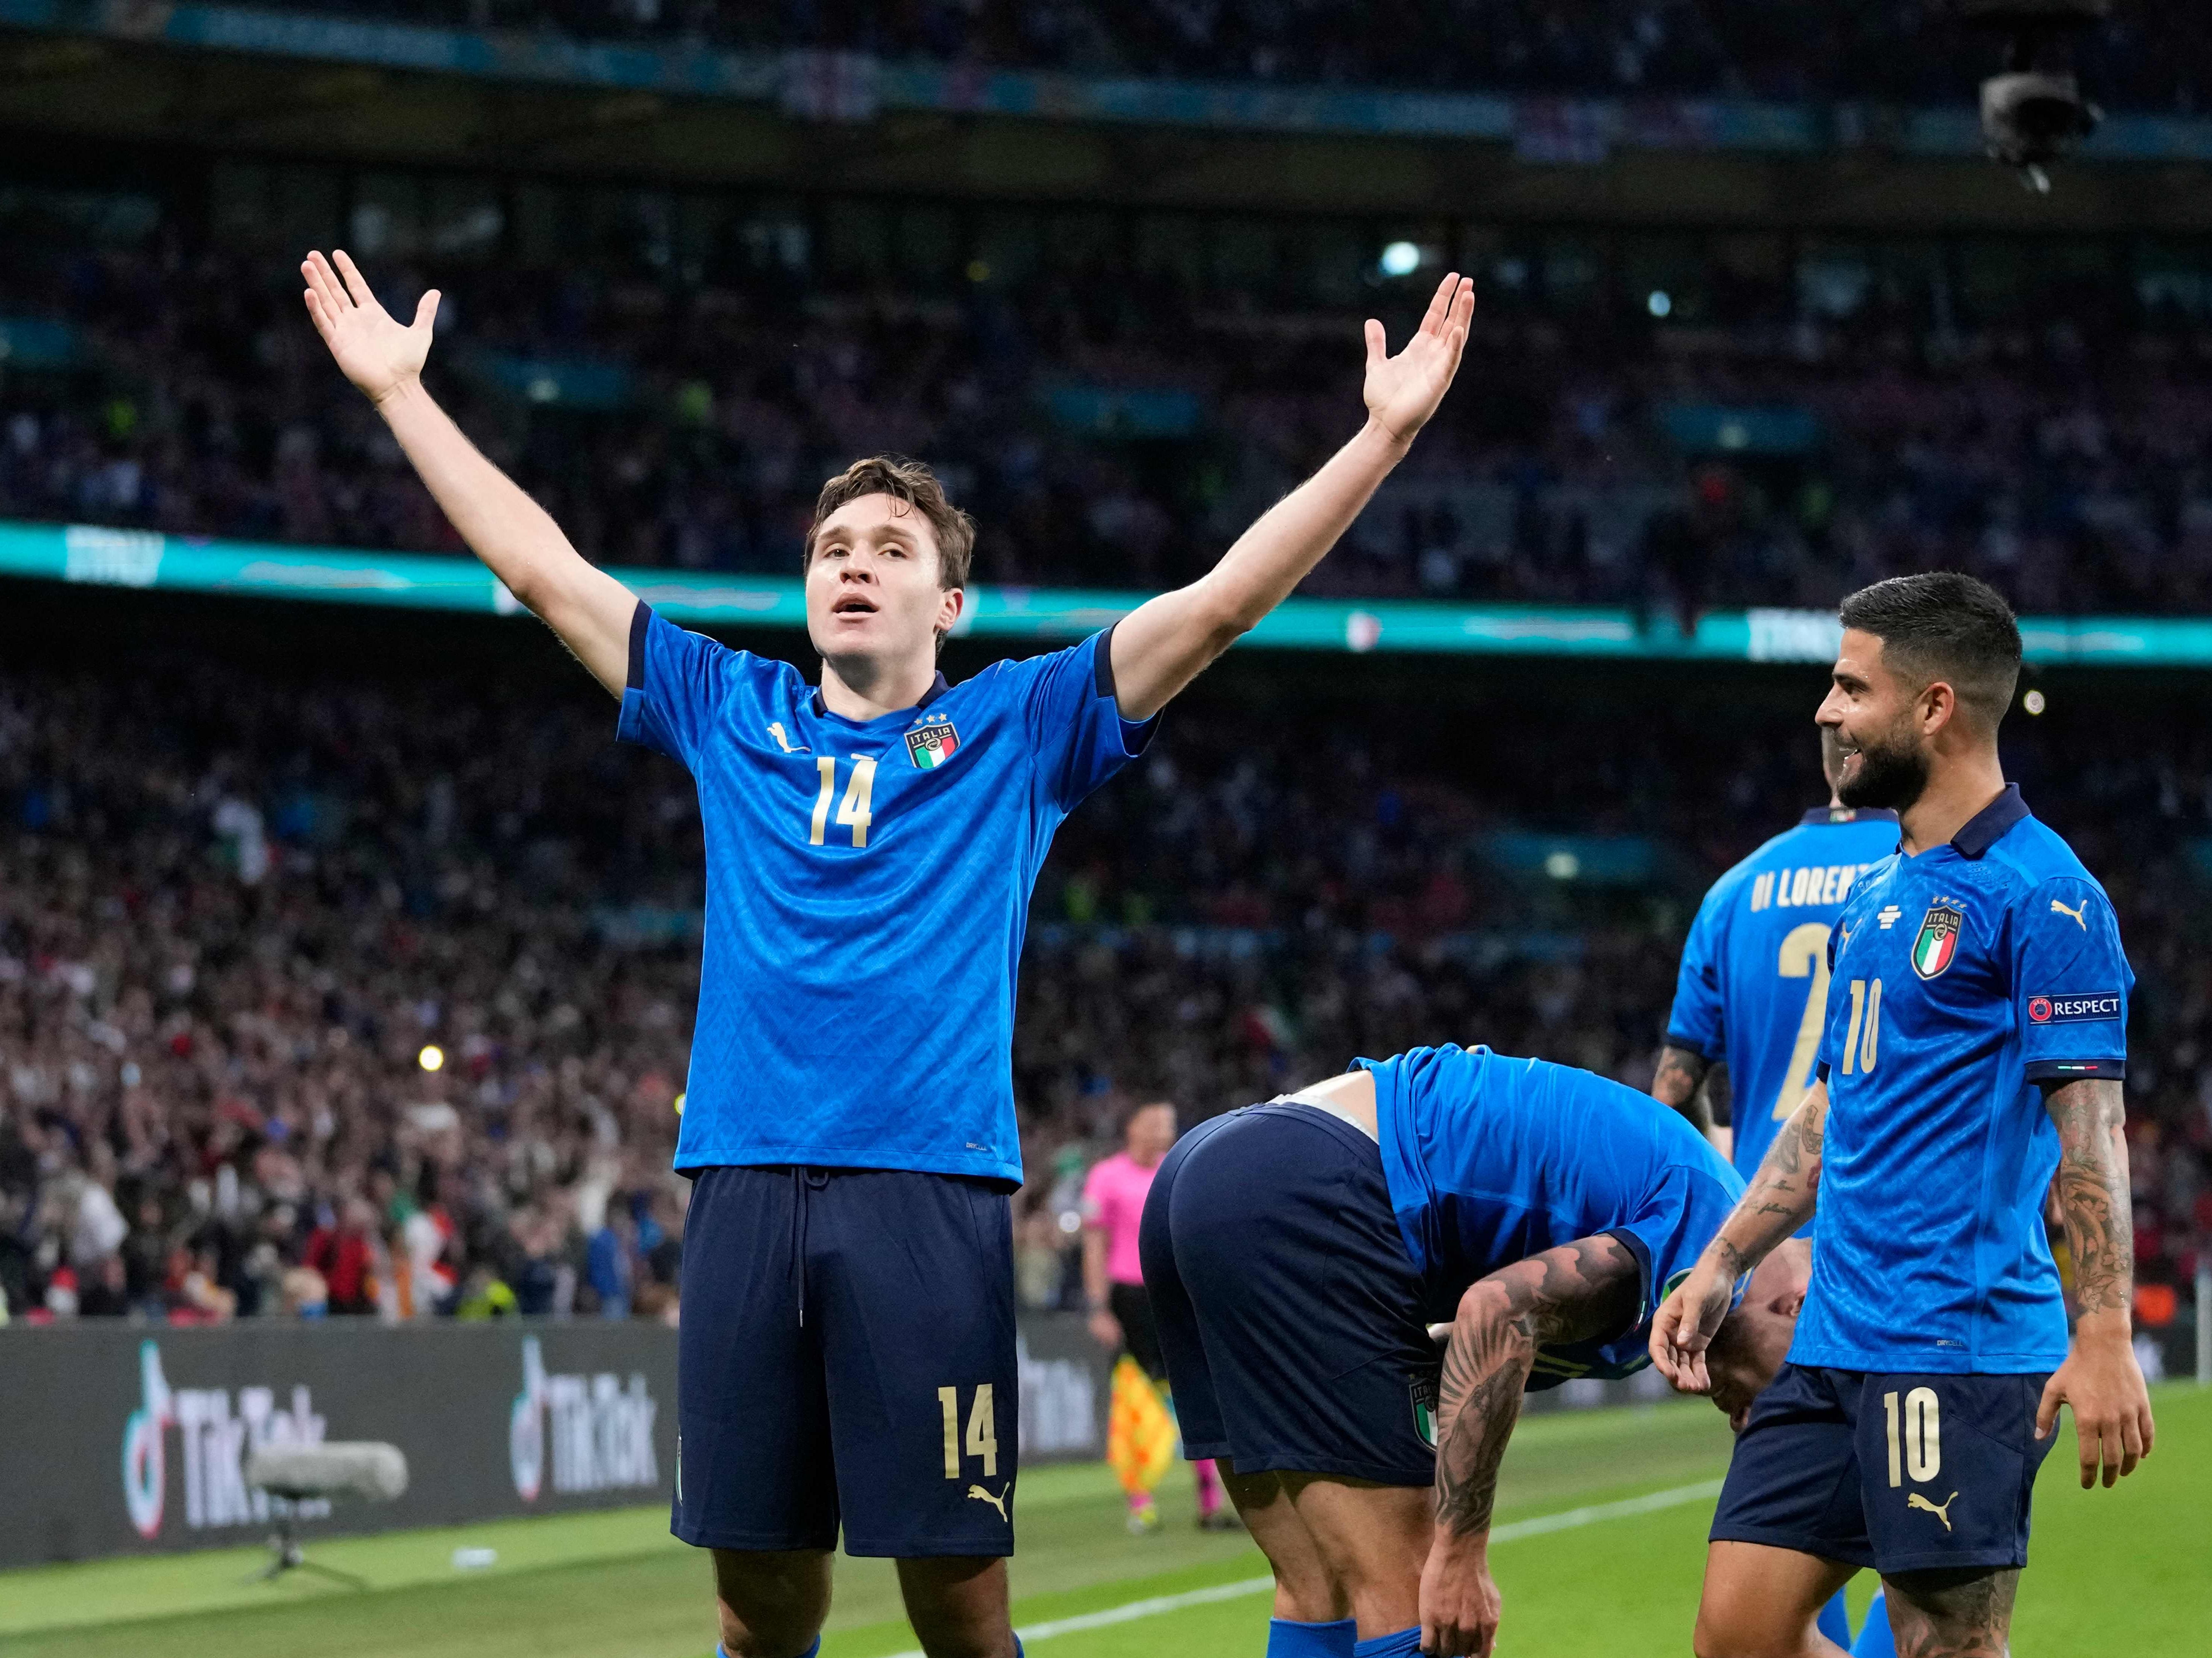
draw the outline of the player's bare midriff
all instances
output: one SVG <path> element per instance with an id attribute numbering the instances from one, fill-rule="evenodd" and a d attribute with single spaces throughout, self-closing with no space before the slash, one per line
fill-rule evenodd
<path id="1" fill-rule="evenodd" d="M 1375 1083 L 1371 1073 L 1362 1069 L 1336 1077 L 1282 1097 L 1285 1102 L 1310 1105 L 1339 1117 L 1379 1143 Z"/>

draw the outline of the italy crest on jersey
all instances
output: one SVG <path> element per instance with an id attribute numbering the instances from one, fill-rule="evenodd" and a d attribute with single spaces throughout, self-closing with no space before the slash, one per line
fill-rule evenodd
<path id="1" fill-rule="evenodd" d="M 944 764 L 959 747 L 959 738 L 954 726 L 948 720 L 938 720 L 920 726 L 906 733 L 906 742 L 913 764 L 919 768 L 930 770 Z"/>
<path id="2" fill-rule="evenodd" d="M 1923 917 L 1911 950 L 1911 961 L 1915 971 L 1923 980 L 1931 980 L 1944 972 L 1954 960 L 1963 925 L 1963 912 L 1954 904 L 1940 900 L 1931 904 Z"/>

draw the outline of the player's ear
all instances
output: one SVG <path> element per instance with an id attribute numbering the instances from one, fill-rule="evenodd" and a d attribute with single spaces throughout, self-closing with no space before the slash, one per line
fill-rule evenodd
<path id="1" fill-rule="evenodd" d="M 952 630 L 964 610 L 964 588 L 953 587 L 940 590 L 940 607 L 936 623 L 936 630 L 940 639 Z"/>
<path id="2" fill-rule="evenodd" d="M 1806 1299 L 1806 1286 L 1802 1284 L 1774 1297 L 1769 1303 L 1770 1310 L 1778 1316 L 1794 1321 L 1798 1317 Z"/>

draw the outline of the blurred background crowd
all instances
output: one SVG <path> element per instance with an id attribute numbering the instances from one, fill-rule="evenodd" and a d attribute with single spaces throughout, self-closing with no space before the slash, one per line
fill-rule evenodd
<path id="1" fill-rule="evenodd" d="M 1412 459 L 1310 591 L 1476 600 L 1605 602 L 1685 626 L 1707 606 L 1824 606 L 1871 579 L 1938 564 L 1987 575 L 2030 613 L 2201 611 L 2212 604 L 2212 255 L 2150 240 L 1827 239 L 1792 235 L 1559 231 L 716 196 L 246 163 L 220 163 L 185 202 L 155 193 L 0 189 L 0 518 L 148 526 L 167 533 L 460 553 L 375 416 L 333 371 L 302 314 L 295 264 L 304 247 L 346 244 L 399 314 L 433 282 L 444 295 L 430 374 L 467 429 L 544 501 L 587 556 L 617 565 L 791 574 L 817 483 L 855 454 L 894 450 L 930 459 L 983 525 L 975 568 L 983 583 L 1156 589 L 1191 576 L 1357 427 L 1360 318 L 1381 313 L 1401 338 L 1443 268 L 1474 272 L 1481 295 L 1468 374 Z"/>
<path id="2" fill-rule="evenodd" d="M 550 651 L 526 673 L 481 664 L 374 672 L 232 654 L 216 643 L 133 653 L 125 674 L 91 641 L 0 678 L 0 1289 L 15 1317 L 131 1315 L 186 1321 L 285 1314 L 673 1315 L 686 1186 L 668 1172 L 694 1004 L 703 872 L 693 789 L 673 762 L 612 743 L 613 709 Z M 1023 970 L 1014 1073 L 1030 1181 L 1018 1207 L 1024 1297 L 1042 1307 L 1074 1298 L 1079 1181 L 1134 1103 L 1164 1097 L 1192 1121 L 1419 1042 L 1480 1042 L 1648 1083 L 1686 923 L 1711 878 L 1820 797 L 1808 713 L 1818 687 L 1729 677 L 1592 684 L 1587 671 L 1387 668 L 1400 677 L 1318 696 L 1265 659 L 1226 665 L 1170 717 L 1152 752 L 1068 822 L 1037 890 Z M 2212 1231 L 2212 769 L 2204 726 L 2125 691 L 2140 741 L 2102 746 L 2112 709 L 2057 687 L 2047 714 L 2008 727 L 2008 769 L 2112 889 L 2137 974 L 2129 1094 L 2139 1275 L 2149 1312 L 2170 1320 Z"/>
<path id="3" fill-rule="evenodd" d="M 1140 0 L 1104 8 L 1072 0 L 783 0 L 771 6 L 696 0 L 283 0 L 284 9 L 470 27 L 555 29 L 586 39 L 658 38 L 755 50 L 831 49 L 971 65 L 1185 78 L 1613 95 L 1662 94 L 1935 102 L 1960 98 L 1990 68 L 1995 50 L 1962 27 L 1943 0 L 1794 9 L 1741 0 L 1380 0 L 1353 9 L 1316 0 Z M 2212 31 L 2197 8 L 2124 0 L 2114 20 L 2081 50 L 2079 65 L 2105 102 L 2120 106 L 2191 110 L 2206 100 Z"/>

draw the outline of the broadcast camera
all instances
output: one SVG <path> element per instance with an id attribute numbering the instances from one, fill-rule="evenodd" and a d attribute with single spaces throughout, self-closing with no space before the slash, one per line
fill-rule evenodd
<path id="1" fill-rule="evenodd" d="M 2110 14 L 2111 0 L 1956 0 L 1959 15 L 1971 27 L 2003 34 L 2006 43 L 2005 72 L 1984 81 L 1980 88 L 1981 120 L 1988 152 L 1993 159 L 2018 170 L 2029 187 L 2045 194 L 2051 185 L 2044 166 L 2065 155 L 2098 125 L 2102 112 L 2082 98 L 2072 68 L 2061 61 L 2057 44 L 2071 33 L 2099 24 Z"/>

